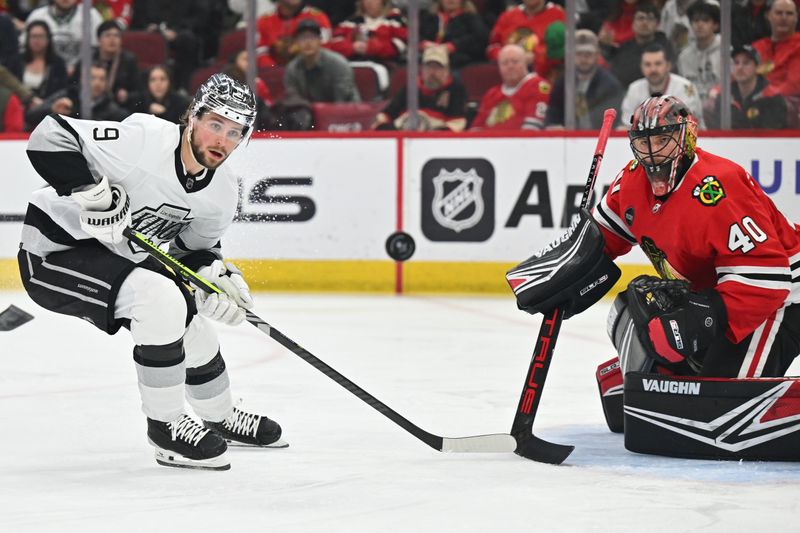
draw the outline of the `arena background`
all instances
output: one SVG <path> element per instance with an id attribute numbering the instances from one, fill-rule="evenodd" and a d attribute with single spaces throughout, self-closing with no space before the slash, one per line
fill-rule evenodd
<path id="1" fill-rule="evenodd" d="M 347 291 L 423 293 L 452 292 L 509 294 L 503 275 L 506 270 L 563 233 L 579 201 L 596 141 L 594 132 L 568 133 L 560 132 L 494 136 L 469 133 L 456 135 L 395 133 L 323 134 L 283 133 L 280 138 L 259 133 L 244 150 L 235 152 L 231 161 L 241 179 L 242 201 L 237 219 L 223 242 L 224 253 L 242 267 L 253 289 L 287 291 Z M 780 131 L 754 136 L 701 132 L 699 146 L 732 159 L 748 169 L 784 213 L 792 220 L 800 220 L 800 162 L 796 149 L 798 132 Z M 0 201 L 0 288 L 21 288 L 15 261 L 24 210 L 31 191 L 44 185 L 25 157 L 26 136 L 0 136 L 0 155 L 6 187 Z M 596 198 L 631 157 L 626 137 L 618 132 L 610 140 L 595 190 Z M 409 233 L 417 244 L 413 257 L 404 263 L 393 262 L 384 248 L 387 237 L 398 229 Z M 624 273 L 620 284 L 650 269 L 645 256 L 636 250 L 620 260 Z"/>

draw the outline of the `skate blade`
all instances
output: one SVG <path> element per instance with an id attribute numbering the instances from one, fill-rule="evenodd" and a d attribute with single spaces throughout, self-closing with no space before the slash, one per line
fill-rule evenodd
<path id="1" fill-rule="evenodd" d="M 221 471 L 230 469 L 230 464 L 225 453 L 213 458 L 202 460 L 196 460 L 188 458 L 167 450 L 155 447 L 155 456 L 156 462 L 160 465 L 170 467 L 205 470 L 216 470 Z"/>
<path id="2" fill-rule="evenodd" d="M 289 447 L 289 443 L 279 438 L 279 439 L 269 444 L 261 445 L 249 444 L 226 439 L 226 443 L 228 444 L 229 448 L 269 448 L 280 449 Z"/>

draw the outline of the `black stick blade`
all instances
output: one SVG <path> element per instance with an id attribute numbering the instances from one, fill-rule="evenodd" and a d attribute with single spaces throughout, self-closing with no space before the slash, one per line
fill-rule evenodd
<path id="1" fill-rule="evenodd" d="M 10 331 L 28 322 L 34 318 L 34 316 L 11 304 L 6 310 L 0 312 L 0 331 Z"/>
<path id="2" fill-rule="evenodd" d="M 517 447 L 514 453 L 525 458 L 544 463 L 557 465 L 562 464 L 574 449 L 574 446 L 568 445 L 561 445 L 543 440 L 533 435 L 528 435 L 524 436 L 517 436 Z"/>

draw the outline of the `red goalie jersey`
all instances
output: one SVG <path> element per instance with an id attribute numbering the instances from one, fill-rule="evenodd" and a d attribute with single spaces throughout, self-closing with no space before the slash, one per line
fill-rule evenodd
<path id="1" fill-rule="evenodd" d="M 786 305 L 800 302 L 800 228 L 785 217 L 744 169 L 731 161 L 697 148 L 694 161 L 682 180 L 663 203 L 656 198 L 643 168 L 634 160 L 619 173 L 593 213 L 603 231 L 606 241 L 606 253 L 613 258 L 626 254 L 636 243 L 640 246 L 663 278 L 687 280 L 694 291 L 715 287 L 727 307 L 728 324 L 727 337 L 736 344 L 753 332 L 776 311 Z"/>

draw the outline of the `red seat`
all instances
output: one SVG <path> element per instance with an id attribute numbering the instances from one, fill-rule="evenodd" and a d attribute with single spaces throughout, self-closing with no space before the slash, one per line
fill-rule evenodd
<path id="1" fill-rule="evenodd" d="M 158 64 L 165 64 L 167 59 L 167 51 L 166 42 L 160 33 L 155 33 L 140 31 L 124 31 L 122 38 L 122 47 L 135 55 L 140 69 L 146 69 Z"/>
<path id="2" fill-rule="evenodd" d="M 222 35 L 217 56 L 219 62 L 228 63 L 233 55 L 246 48 L 246 30 L 235 30 Z"/>
<path id="3" fill-rule="evenodd" d="M 379 84 L 378 76 L 376 72 L 373 68 L 365 66 L 353 66 L 354 80 L 359 92 L 362 101 L 369 102 L 380 99 L 382 97 Z"/>
<path id="4" fill-rule="evenodd" d="M 200 86 L 204 82 L 215 73 L 222 72 L 224 66 L 216 65 L 215 66 L 205 67 L 197 69 L 193 71 L 190 80 L 190 88 L 191 94 L 194 94 Z"/>
<path id="5" fill-rule="evenodd" d="M 495 63 L 481 63 L 468 65 L 462 68 L 459 74 L 460 78 L 466 89 L 468 102 L 480 102 L 484 94 L 491 88 L 498 85 L 502 82 L 499 72 L 498 67 Z"/>
<path id="6" fill-rule="evenodd" d="M 399 91 L 399 89 L 407 84 L 407 67 L 401 66 L 393 70 L 391 74 L 390 79 L 388 93 L 389 98 L 393 98 L 395 94 Z"/>
<path id="7" fill-rule="evenodd" d="M 343 103 L 313 103 L 312 107 L 315 120 L 315 129 L 319 131 L 338 132 L 349 132 L 369 130 L 377 115 L 385 105 L 385 102 Z"/>
<path id="8" fill-rule="evenodd" d="M 273 102 L 276 102 L 284 97 L 285 93 L 285 88 L 283 80 L 284 76 L 284 67 L 280 66 L 273 66 L 271 67 L 260 68 L 258 71 L 258 75 L 265 83 L 269 89 Z"/>

